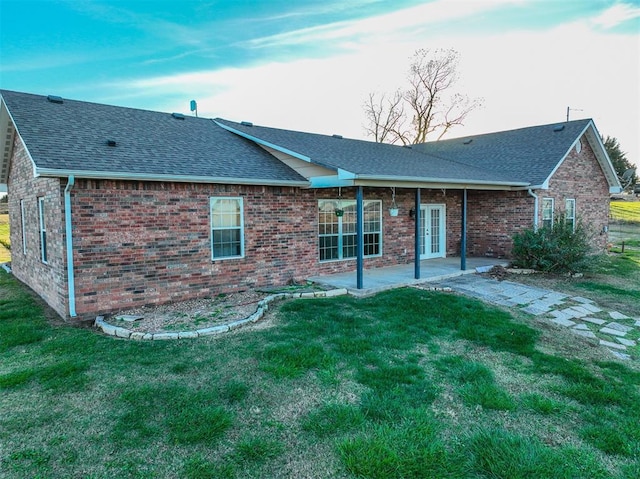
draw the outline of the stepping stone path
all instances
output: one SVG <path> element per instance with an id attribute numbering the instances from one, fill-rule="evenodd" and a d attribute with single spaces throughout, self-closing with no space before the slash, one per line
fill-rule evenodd
<path id="1" fill-rule="evenodd" d="M 474 274 L 447 279 L 437 284 L 472 297 L 497 305 L 519 308 L 525 312 L 544 319 L 570 330 L 577 335 L 596 340 L 598 344 L 609 349 L 614 356 L 626 360 L 631 360 L 630 348 L 637 348 L 640 338 L 640 318 L 632 318 L 618 311 L 607 311 L 601 308 L 592 300 L 583 297 L 570 295 L 522 284 L 485 278 Z"/>

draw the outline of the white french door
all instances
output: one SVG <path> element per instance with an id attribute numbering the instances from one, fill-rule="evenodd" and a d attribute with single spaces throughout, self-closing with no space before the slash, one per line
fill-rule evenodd
<path id="1" fill-rule="evenodd" d="M 444 204 L 425 204 L 420 206 L 421 248 L 421 259 L 441 258 L 446 256 L 446 213 Z"/>

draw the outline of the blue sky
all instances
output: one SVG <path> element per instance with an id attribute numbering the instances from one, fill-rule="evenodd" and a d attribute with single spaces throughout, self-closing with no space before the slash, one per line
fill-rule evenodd
<path id="1" fill-rule="evenodd" d="M 0 0 L 0 88 L 37 93 L 138 108 L 189 113 L 189 100 L 197 99 L 199 115 L 249 121 L 270 126 L 365 138 L 363 104 L 370 91 L 390 91 L 402 86 L 411 54 L 418 48 L 453 48 L 461 52 L 459 91 L 483 99 L 483 108 L 472 113 L 463 127 L 452 130 L 450 137 L 565 120 L 568 105 L 573 118 L 592 117 L 602 134 L 616 136 L 631 160 L 640 163 L 640 0 L 400 0 L 390 1 L 360 0 L 180 1 Z"/>

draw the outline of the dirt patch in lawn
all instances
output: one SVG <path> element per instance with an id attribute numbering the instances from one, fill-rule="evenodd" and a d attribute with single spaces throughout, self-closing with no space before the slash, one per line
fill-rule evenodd
<path id="1" fill-rule="evenodd" d="M 257 310 L 259 302 L 266 297 L 268 293 L 256 291 L 243 292 L 220 295 L 214 298 L 191 300 L 156 306 L 148 306 L 124 310 L 106 317 L 106 321 L 115 326 L 124 327 L 135 332 L 174 332 L 196 330 L 230 322 L 248 317 Z"/>

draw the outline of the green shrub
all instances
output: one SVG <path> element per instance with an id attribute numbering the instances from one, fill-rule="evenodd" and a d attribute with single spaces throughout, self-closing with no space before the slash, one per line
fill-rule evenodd
<path id="1" fill-rule="evenodd" d="M 563 273 L 567 272 L 571 273 L 588 269 L 593 258 L 594 248 L 592 244 L 592 235 L 588 233 L 588 228 L 578 219 L 575 224 L 575 229 L 569 222 L 565 221 L 565 216 L 561 213 L 555 215 L 553 226 L 536 229 L 527 229 L 513 235 L 513 247 L 512 254 L 514 267 L 529 268 L 544 272 Z"/>

